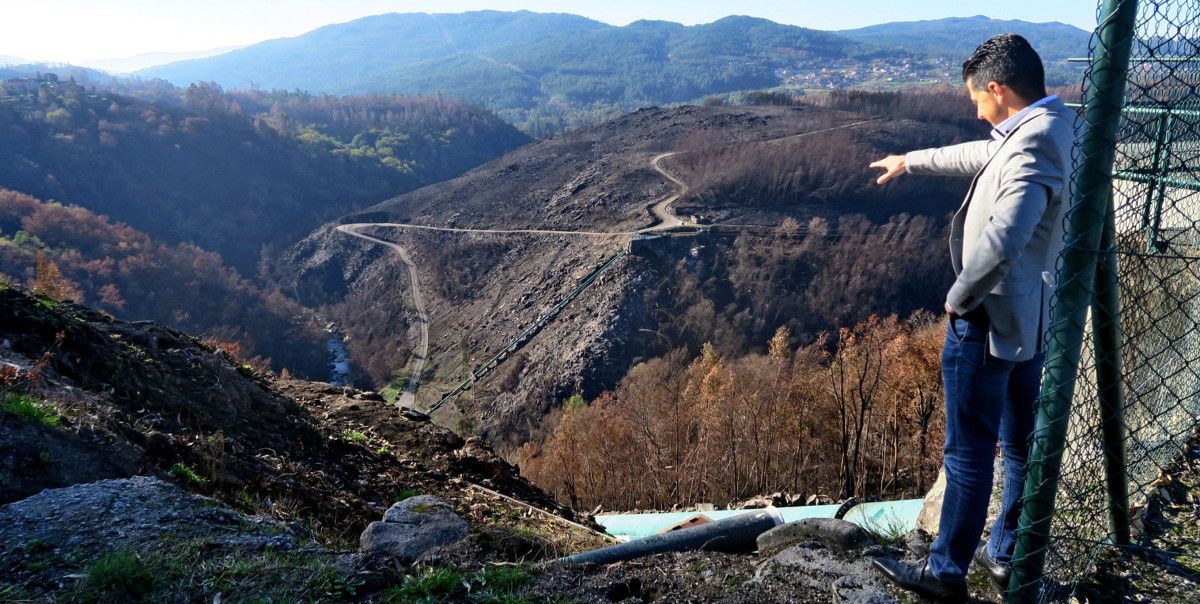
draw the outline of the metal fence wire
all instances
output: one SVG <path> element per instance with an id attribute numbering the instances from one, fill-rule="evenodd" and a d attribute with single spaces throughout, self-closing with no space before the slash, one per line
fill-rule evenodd
<path id="1" fill-rule="evenodd" d="M 1139 547 L 1138 534 L 1129 535 L 1130 509 L 1136 515 L 1160 473 L 1183 455 L 1200 416 L 1200 14 L 1200 1 L 1101 0 L 1085 73 L 1070 207 L 1065 218 L 1065 247 L 1057 262 L 1058 287 L 1052 298 L 1052 325 L 1047 337 L 1047 362 L 1023 505 L 1010 599 L 1016 601 L 1059 601 L 1071 599 L 1103 553 L 1119 545 L 1125 552 Z"/>

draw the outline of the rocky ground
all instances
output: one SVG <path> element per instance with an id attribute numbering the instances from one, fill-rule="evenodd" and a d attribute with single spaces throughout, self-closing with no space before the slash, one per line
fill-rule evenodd
<path id="1" fill-rule="evenodd" d="M 185 601 L 308 600 L 524 602 L 664 601 L 788 602 L 823 601 L 836 592 L 846 601 L 888 601 L 895 596 L 873 574 L 861 549 L 832 548 L 809 535 L 764 556 L 705 553 L 668 554 L 607 566 L 562 564 L 554 560 L 611 543 L 589 519 L 562 507 L 518 475 L 481 440 L 467 440 L 381 401 L 378 394 L 260 373 L 189 336 L 153 324 L 120 322 L 81 306 L 31 296 L 8 286 L 0 289 L 0 529 L 0 601 Z"/>
<path id="2" fill-rule="evenodd" d="M 480 439 L 464 440 L 418 416 L 382 402 L 378 394 L 260 373 L 182 333 L 147 323 L 122 323 L 84 307 L 35 297 L 0 286 L 0 503 L 0 601 L 72 602 L 311 601 L 418 602 L 901 602 L 912 600 L 883 581 L 870 566 L 871 556 L 923 557 L 930 541 L 926 534 L 872 535 L 841 521 L 801 521 L 759 537 L 756 553 L 672 552 L 610 565 L 566 564 L 558 559 L 612 543 L 588 517 L 564 508 L 522 478 Z M 1082 601 L 1193 601 L 1199 572 L 1196 527 L 1200 526 L 1199 445 L 1161 477 L 1136 523 L 1143 553 L 1128 556 L 1106 551 L 1075 592 Z M 970 580 L 973 602 L 999 601 L 986 578 L 977 572 Z"/>
<path id="3" fill-rule="evenodd" d="M 1200 433 L 1193 434 L 1184 454 L 1162 473 L 1149 489 L 1143 505 L 1136 509 L 1132 526 L 1136 549 L 1125 551 L 1114 549 L 1101 550 L 1098 559 L 1086 570 L 1089 578 L 1076 588 L 1076 598 L 1099 602 L 1158 602 L 1187 603 L 1196 602 L 1200 593 Z"/>
<path id="4" fill-rule="evenodd" d="M 360 532 L 396 501 L 424 493 L 443 497 L 471 527 L 471 540 L 480 548 L 473 560 L 512 561 L 533 557 L 547 558 L 605 543 L 591 523 L 557 504 L 477 440 L 465 440 L 418 417 L 409 417 L 376 394 L 262 373 L 185 334 L 148 323 L 123 323 L 81 306 L 34 297 L 6 285 L 0 290 L 0 503 L 16 502 L 42 491 L 105 479 L 153 476 L 218 502 L 233 512 L 301 526 L 312 541 L 342 552 L 355 550 Z M 5 589 L 26 589 L 24 580 L 0 572 Z M 30 550 L 6 539 L 0 556 L 10 565 L 16 548 Z M 54 596 L 53 583 L 33 581 L 34 594 Z M 87 560 L 77 559 L 68 574 L 79 574 Z M 35 566 L 60 568 L 53 559 L 35 561 Z"/>

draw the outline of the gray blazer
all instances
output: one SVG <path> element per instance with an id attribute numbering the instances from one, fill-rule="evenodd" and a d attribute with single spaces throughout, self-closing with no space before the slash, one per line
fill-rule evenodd
<path id="1" fill-rule="evenodd" d="M 1055 262 L 1063 244 L 1063 212 L 1071 166 L 1075 113 L 1057 99 L 1031 110 L 1003 139 L 980 141 L 907 153 L 906 168 L 913 174 L 974 176 L 963 203 L 953 217 L 949 242 L 952 264 L 957 278 L 945 300 L 957 314 L 964 314 L 982 305 L 990 320 L 989 351 L 993 356 L 1012 361 L 1028 360 L 1043 348 L 1043 333 L 1049 326 L 1049 302 L 1055 283 Z"/>

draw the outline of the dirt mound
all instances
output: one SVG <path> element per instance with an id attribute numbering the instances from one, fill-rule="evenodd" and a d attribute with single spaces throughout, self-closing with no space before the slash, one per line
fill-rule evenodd
<path id="1" fill-rule="evenodd" d="M 408 419 L 377 394 L 261 373 L 190 336 L 150 323 L 124 323 L 81 306 L 34 297 L 7 286 L 0 288 L 0 365 L 5 383 L 0 388 L 0 503 L 15 501 L 43 490 L 96 480 L 145 474 L 168 478 L 190 490 L 224 501 L 238 509 L 265 513 L 281 520 L 305 521 L 326 541 L 350 540 L 395 501 L 417 493 L 436 494 L 451 502 L 462 515 L 482 515 L 470 507 L 488 500 L 487 508 L 519 517 L 534 514 L 546 522 L 575 516 L 531 485 L 480 441 L 466 441 L 430 423 Z M 550 516 L 531 513 L 526 504 L 549 512 Z M 489 490 L 513 499 L 497 498 Z"/>

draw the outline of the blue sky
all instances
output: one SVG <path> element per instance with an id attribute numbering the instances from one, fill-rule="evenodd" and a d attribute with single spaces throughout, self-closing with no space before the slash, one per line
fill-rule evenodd
<path id="1" fill-rule="evenodd" d="M 844 29 L 891 21 L 917 20 L 983 14 L 994 18 L 1065 22 L 1090 30 L 1094 24 L 1096 3 L 1086 0 L 1009 0 L 1005 2 L 966 0 L 920 0 L 912 3 L 893 0 L 741 0 L 737 2 L 710 0 L 449 0 L 431 1 L 381 0 L 0 0 L 0 53 L 26 59 L 81 63 L 151 52 L 182 52 L 249 44 L 273 38 L 296 36 L 320 26 L 388 12 L 458 12 L 484 9 L 574 13 L 620 26 L 639 19 L 661 19 L 689 24 L 706 23 L 730 14 L 744 14 L 817 29 Z"/>

